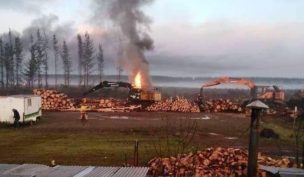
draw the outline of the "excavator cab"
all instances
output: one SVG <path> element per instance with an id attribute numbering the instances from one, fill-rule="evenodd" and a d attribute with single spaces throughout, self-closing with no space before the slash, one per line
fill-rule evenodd
<path id="1" fill-rule="evenodd" d="M 139 89 L 131 89 L 129 92 L 129 96 L 128 96 L 130 101 L 134 101 L 133 102 L 137 100 L 140 100 L 141 92 L 141 90 Z"/>
<path id="2" fill-rule="evenodd" d="M 274 103 L 282 104 L 284 102 L 285 98 L 285 92 L 277 86 L 273 85 L 274 86 L 259 86 L 259 90 L 258 94 L 259 96 L 258 98 L 266 102 L 268 102 L 270 101 Z"/>

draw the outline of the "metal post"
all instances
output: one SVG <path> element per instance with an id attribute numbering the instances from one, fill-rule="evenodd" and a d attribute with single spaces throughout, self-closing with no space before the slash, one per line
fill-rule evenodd
<path id="1" fill-rule="evenodd" d="M 258 100 L 247 105 L 248 108 L 251 108 L 252 112 L 251 114 L 250 131 L 249 150 L 247 176 L 250 177 L 256 177 L 257 175 L 257 170 L 258 150 L 259 131 L 260 119 L 260 118 L 262 110 L 267 108 L 269 107 L 260 101 Z"/>
<path id="2" fill-rule="evenodd" d="M 139 144 L 138 140 L 135 141 L 134 150 L 134 166 L 138 166 L 138 158 L 139 160 L 138 153 L 139 155 L 138 150 Z"/>

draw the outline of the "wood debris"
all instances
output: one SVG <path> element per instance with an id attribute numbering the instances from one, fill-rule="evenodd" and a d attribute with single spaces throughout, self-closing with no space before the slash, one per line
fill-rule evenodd
<path id="1" fill-rule="evenodd" d="M 230 148 L 223 148 L 220 147 L 216 148 L 208 148 L 202 151 L 197 151 L 196 153 L 180 154 L 174 157 L 160 158 L 161 157 L 154 158 L 147 163 L 150 167 L 150 174 L 153 176 L 184 176 L 207 177 L 219 177 L 234 176 L 232 177 L 246 176 L 247 172 L 247 164 L 248 156 L 247 152 L 240 149 Z M 263 165 L 279 167 L 291 167 L 292 165 L 291 161 L 286 158 L 276 160 L 270 157 L 259 154 L 258 159 L 258 164 Z M 258 176 L 266 176 L 265 172 L 259 170 Z"/>
<path id="2" fill-rule="evenodd" d="M 177 97 L 173 99 L 168 99 L 161 101 L 155 103 L 151 105 L 146 108 L 147 111 L 164 112 L 200 112 L 199 109 L 199 107 L 194 103 L 182 97 Z"/>

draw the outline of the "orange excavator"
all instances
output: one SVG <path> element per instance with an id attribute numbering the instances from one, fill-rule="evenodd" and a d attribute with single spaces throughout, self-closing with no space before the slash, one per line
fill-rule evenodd
<path id="1" fill-rule="evenodd" d="M 247 86 L 250 90 L 251 100 L 259 99 L 268 102 L 279 103 L 283 103 L 285 99 L 285 92 L 277 86 L 276 85 L 270 86 L 257 86 L 252 80 L 237 78 L 224 77 L 220 77 L 220 78 L 213 80 L 206 82 L 208 83 L 203 84 L 200 90 L 200 93 L 197 101 L 200 107 L 204 104 L 204 96 L 203 92 L 204 88 L 210 87 L 222 84 L 235 84 Z"/>

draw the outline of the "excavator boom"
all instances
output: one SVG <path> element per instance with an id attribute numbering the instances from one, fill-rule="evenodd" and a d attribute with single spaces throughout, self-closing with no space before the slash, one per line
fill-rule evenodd
<path id="1" fill-rule="evenodd" d="M 254 82 L 250 80 L 244 79 L 235 79 L 227 77 L 220 77 L 220 78 L 213 80 L 206 82 L 208 83 L 203 84 L 200 90 L 200 95 L 202 98 L 203 94 L 203 89 L 207 87 L 211 87 L 216 85 L 225 84 L 235 84 L 244 85 L 251 89 L 251 94 L 254 98 L 255 96 L 255 92 L 256 86 Z"/>
<path id="2" fill-rule="evenodd" d="M 197 103 L 198 103 L 200 107 L 204 104 L 204 96 L 203 92 L 204 88 L 211 87 L 216 85 L 225 84 L 236 84 L 243 85 L 247 86 L 250 90 L 251 97 L 250 100 L 259 99 L 277 101 L 284 101 L 284 95 L 285 97 L 284 91 L 279 88 L 279 87 L 274 85 L 272 91 L 263 89 L 270 86 L 256 86 L 256 85 L 252 80 L 235 78 L 224 77 L 220 77 L 220 78 L 213 80 L 209 81 L 201 86 L 200 93 L 197 99 Z M 262 88 L 262 93 L 258 93 L 260 88 Z"/>
<path id="3" fill-rule="evenodd" d="M 161 99 L 161 94 L 160 92 L 156 90 L 150 91 L 146 91 L 138 88 L 134 88 L 130 83 L 124 82 L 115 82 L 105 81 L 101 82 L 83 94 L 83 97 L 85 97 L 89 94 L 94 92 L 97 90 L 104 88 L 117 88 L 121 87 L 126 88 L 129 90 L 129 98 L 128 96 L 129 101 L 138 102 L 149 102 L 160 101 Z"/>
<path id="4" fill-rule="evenodd" d="M 101 82 L 97 85 L 89 90 L 83 94 L 84 97 L 91 93 L 95 92 L 97 90 L 104 88 L 116 88 L 121 87 L 128 88 L 130 90 L 133 88 L 131 84 L 130 83 L 122 82 L 114 82 L 104 81 L 102 82 Z"/>

